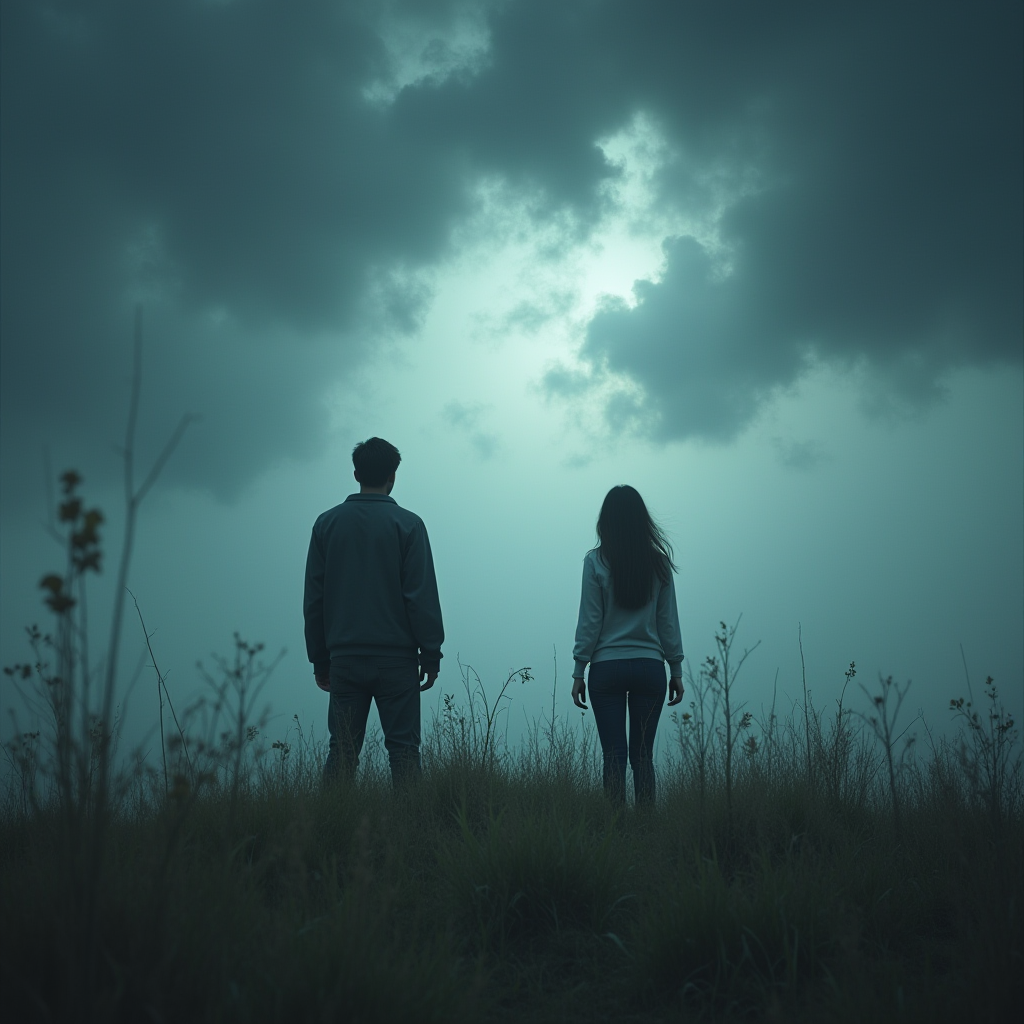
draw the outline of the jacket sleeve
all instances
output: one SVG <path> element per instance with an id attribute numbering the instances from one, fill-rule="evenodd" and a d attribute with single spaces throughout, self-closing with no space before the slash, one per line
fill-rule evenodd
<path id="1" fill-rule="evenodd" d="M 603 597 L 592 559 L 589 555 L 584 561 L 579 614 L 573 653 L 574 663 L 573 678 L 582 678 L 586 667 L 591 658 L 598 641 L 603 623 Z"/>
<path id="2" fill-rule="evenodd" d="M 442 654 L 441 649 L 444 639 L 443 624 L 431 551 L 425 526 L 420 522 L 410 535 L 403 555 L 402 576 L 402 588 L 406 611 L 415 642 L 420 649 L 420 664 L 423 669 L 437 671 Z"/>
<path id="3" fill-rule="evenodd" d="M 682 674 L 682 661 L 684 657 L 678 615 L 673 573 L 669 570 L 669 582 L 659 589 L 656 612 L 657 629 L 664 656 L 669 665 L 671 678 L 679 678 Z"/>
<path id="4" fill-rule="evenodd" d="M 303 608 L 304 614 L 305 636 L 308 660 L 313 664 L 315 674 L 319 676 L 328 674 L 330 667 L 330 653 L 326 643 L 324 623 L 324 590 L 325 562 L 315 525 L 312 532 L 306 563 Z"/>

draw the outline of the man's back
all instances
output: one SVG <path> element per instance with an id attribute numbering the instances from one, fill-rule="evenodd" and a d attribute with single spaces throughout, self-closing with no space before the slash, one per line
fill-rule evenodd
<path id="1" fill-rule="evenodd" d="M 401 654 L 420 658 L 421 665 L 437 667 L 444 635 L 431 553 L 426 530 L 420 518 L 383 493 L 360 493 L 320 515 L 313 528 L 307 561 L 304 605 L 307 651 L 316 673 L 327 672 L 331 657 Z"/>
<path id="2" fill-rule="evenodd" d="M 330 739 L 324 774 L 325 782 L 355 772 L 363 743 L 371 701 L 376 704 L 395 784 L 413 779 L 420 774 L 420 695 L 432 686 L 439 672 L 443 629 L 429 540 L 421 519 L 389 498 L 402 457 L 397 448 L 377 436 L 355 446 L 351 457 L 360 491 L 320 516 L 314 524 L 307 557 L 304 598 L 305 638 L 317 685 L 330 692 L 328 719 Z"/>

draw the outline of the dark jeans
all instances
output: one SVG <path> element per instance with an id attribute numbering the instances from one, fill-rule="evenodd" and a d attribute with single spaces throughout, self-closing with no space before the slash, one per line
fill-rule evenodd
<path id="1" fill-rule="evenodd" d="M 416 658 L 375 656 L 332 658 L 330 673 L 330 700 L 328 722 L 330 735 L 329 750 L 323 773 L 325 781 L 332 781 L 343 775 L 351 776 L 356 769 L 364 740 L 371 699 L 376 703 L 390 762 L 393 783 L 397 786 L 420 775 L 420 697 L 418 664 Z"/>
<path id="2" fill-rule="evenodd" d="M 665 666 L 661 659 L 616 659 L 592 663 L 589 670 L 589 696 L 603 752 L 603 782 L 606 793 L 618 803 L 625 800 L 625 776 L 627 757 L 633 772 L 634 795 L 637 806 L 652 804 L 655 797 L 655 774 L 653 760 L 654 739 L 667 689 Z M 627 748 L 626 722 L 627 704 L 629 715 L 629 735 Z"/>

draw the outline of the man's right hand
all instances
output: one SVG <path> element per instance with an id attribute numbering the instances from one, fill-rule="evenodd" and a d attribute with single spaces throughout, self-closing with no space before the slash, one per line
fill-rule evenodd
<path id="1" fill-rule="evenodd" d="M 421 692 L 428 690 L 432 687 L 439 673 L 439 670 L 428 671 L 421 668 L 419 677 L 421 684 L 419 688 Z M 423 682 L 425 677 L 426 682 Z"/>

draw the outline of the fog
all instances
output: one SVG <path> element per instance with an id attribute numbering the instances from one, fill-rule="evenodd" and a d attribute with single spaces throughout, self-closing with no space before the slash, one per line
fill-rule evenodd
<path id="1" fill-rule="evenodd" d="M 106 570 L 92 589 L 93 651 L 101 651 L 120 527 L 119 445 L 128 403 L 133 309 L 143 307 L 145 331 L 139 462 L 148 465 L 182 413 L 198 416 L 142 509 L 131 581 L 172 695 L 183 707 L 203 691 L 194 663 L 231 650 L 233 631 L 285 654 L 265 693 L 272 739 L 300 723 L 321 735 L 327 709 L 302 649 L 301 591 L 305 552 L 314 518 L 352 492 L 351 447 L 378 434 L 403 452 L 394 498 L 423 517 L 431 537 L 447 636 L 441 675 L 423 708 L 460 689 L 460 659 L 495 693 L 510 670 L 531 665 L 535 680 L 510 692 L 509 736 L 549 711 L 557 664 L 557 714 L 575 716 L 568 693 L 582 562 L 607 488 L 629 482 L 642 493 L 675 547 L 680 616 L 688 665 L 697 672 L 720 621 L 739 624 L 737 647 L 760 645 L 744 667 L 738 694 L 754 708 L 802 699 L 799 629 L 815 705 L 830 705 L 852 660 L 869 690 L 880 674 L 913 681 L 907 705 L 941 732 L 950 698 L 966 693 L 962 648 L 975 688 L 991 674 L 1014 713 L 1024 712 L 1024 382 L 1022 375 L 1020 10 L 1010 5 L 930 5 L 922 15 L 878 3 L 830 13 L 807 5 L 544 4 L 333 4 L 302 15 L 279 2 L 47 5 L 6 4 L 3 13 L 1 661 L 25 661 L 24 625 L 48 623 L 37 581 L 62 560 L 46 529 L 46 470 L 80 469 L 88 501 L 105 509 Z M 127 689 L 144 644 L 140 625 L 127 620 L 120 695 L 126 739 L 152 749 L 157 694 L 149 668 Z M 3 712 L 30 724 L 5 681 Z"/>

